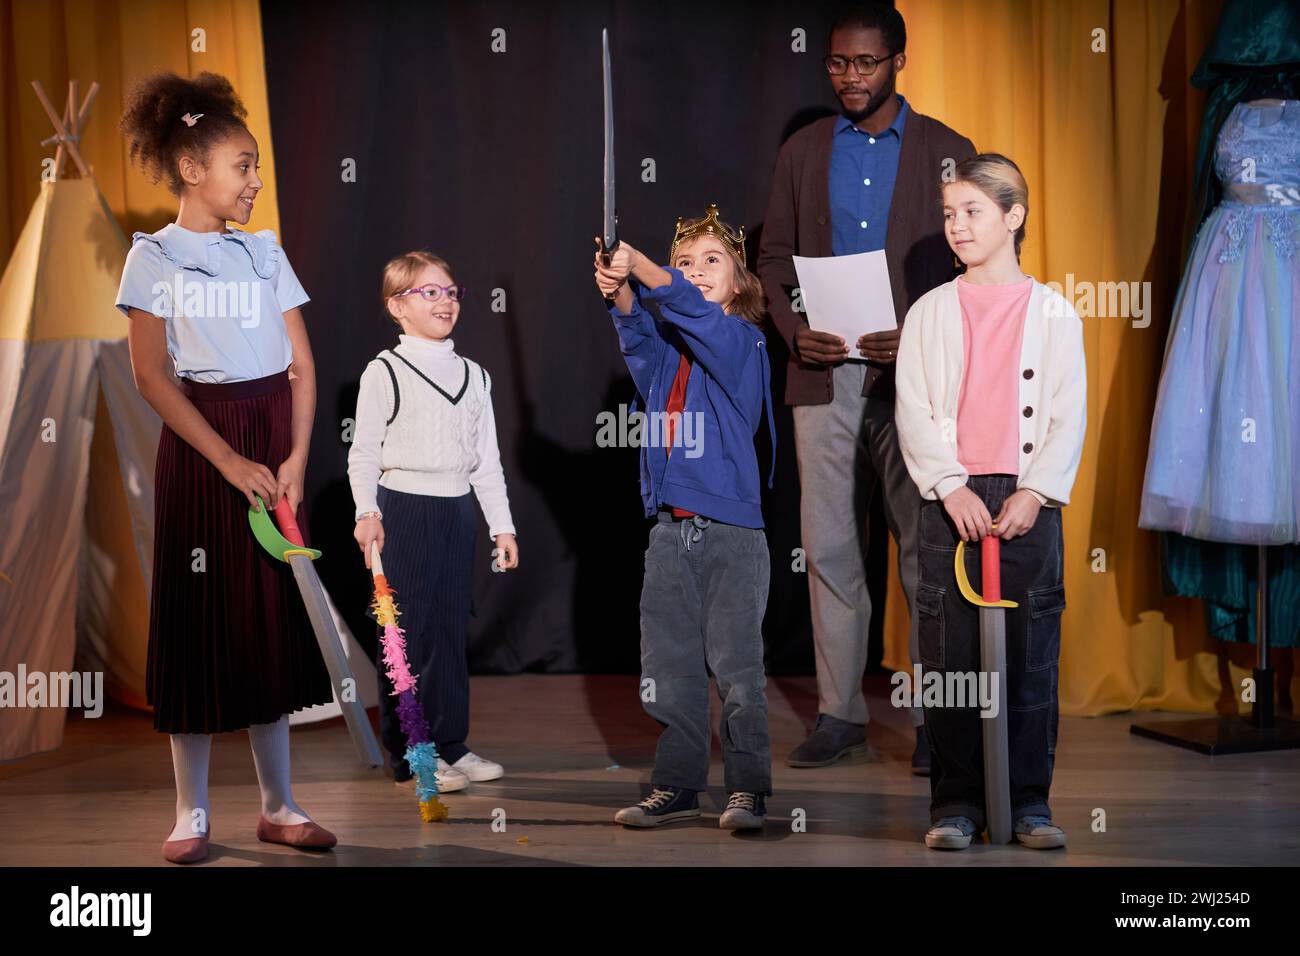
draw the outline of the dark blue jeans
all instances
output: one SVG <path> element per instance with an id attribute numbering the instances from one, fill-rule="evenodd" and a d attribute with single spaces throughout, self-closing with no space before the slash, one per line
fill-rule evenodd
<path id="1" fill-rule="evenodd" d="M 1007 697 L 1011 803 L 1014 818 L 1030 815 L 1051 816 L 1048 800 L 1057 739 L 1060 621 L 1065 605 L 1063 578 L 1063 546 L 1060 509 L 1041 507 L 1034 526 L 1024 535 L 1001 543 L 1002 598 L 1017 602 L 1019 607 L 1006 610 Z M 941 501 L 924 501 L 921 512 L 917 601 L 919 651 L 924 671 L 977 673 L 981 670 L 978 609 L 963 598 L 957 589 L 954 567 L 956 545 L 960 538 Z M 925 723 L 931 749 L 931 819 L 962 815 L 985 827 L 982 727 L 979 706 L 925 708 Z M 1015 475 L 971 475 L 967 487 L 982 499 L 994 519 L 1017 485 Z M 980 591 L 981 567 L 979 542 L 969 542 L 964 553 L 966 573 L 974 589 Z"/>
<path id="2" fill-rule="evenodd" d="M 771 764 L 762 625 L 769 589 L 769 558 L 765 532 L 702 519 L 675 520 L 663 512 L 650 530 L 641 603 L 642 702 L 647 712 L 664 728 L 657 745 L 652 784 L 704 791 L 707 787 L 712 732 L 710 719 L 709 678 L 711 672 L 723 707 L 719 732 L 724 759 L 726 791 L 771 794 Z"/>

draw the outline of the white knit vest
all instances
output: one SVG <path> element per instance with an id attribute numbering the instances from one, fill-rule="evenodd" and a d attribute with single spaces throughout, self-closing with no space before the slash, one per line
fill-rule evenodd
<path id="1" fill-rule="evenodd" d="M 470 490 L 469 477 L 478 467 L 479 427 L 490 390 L 490 378 L 479 364 L 459 356 L 462 372 L 450 382 L 436 384 L 393 350 L 384 350 L 374 361 L 388 367 L 381 375 L 387 384 L 388 422 L 382 445 L 380 484 L 393 490 L 452 496 L 464 494 Z"/>

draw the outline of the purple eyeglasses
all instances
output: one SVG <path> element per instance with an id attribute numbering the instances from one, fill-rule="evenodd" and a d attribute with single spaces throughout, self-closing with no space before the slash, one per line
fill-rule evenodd
<path id="1" fill-rule="evenodd" d="M 455 284 L 446 287 L 435 284 L 430 284 L 420 287 L 413 288 L 394 294 L 391 298 L 402 297 L 418 293 L 426 301 L 439 301 L 444 294 L 453 301 L 460 301 L 466 293 L 465 285 Z"/>

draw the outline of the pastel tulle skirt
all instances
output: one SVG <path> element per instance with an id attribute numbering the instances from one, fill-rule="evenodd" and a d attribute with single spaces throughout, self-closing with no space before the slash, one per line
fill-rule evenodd
<path id="1" fill-rule="evenodd" d="M 1175 532 L 1208 541 L 1271 545 L 1300 542 L 1300 303 L 1300 205 L 1278 205 L 1225 201 L 1215 208 L 1199 230 L 1175 306 L 1156 403 L 1139 523 L 1145 528 Z"/>

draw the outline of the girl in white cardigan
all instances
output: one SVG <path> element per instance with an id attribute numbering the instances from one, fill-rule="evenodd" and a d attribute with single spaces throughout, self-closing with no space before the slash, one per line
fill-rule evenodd
<path id="1" fill-rule="evenodd" d="M 949 673 L 979 674 L 979 611 L 957 592 L 953 563 L 957 540 L 976 542 L 989 534 L 1000 537 L 1002 597 L 1019 604 L 1006 612 L 1008 709 L 1011 800 L 1017 842 L 1037 849 L 1065 845 L 1065 833 L 1052 822 L 1048 800 L 1057 734 L 1060 615 L 1065 610 L 1061 507 L 1068 502 L 1084 438 L 1086 372 L 1080 319 L 1066 299 L 1020 271 L 1019 252 L 1028 205 L 1027 184 L 1015 163 L 999 154 L 982 154 L 957 165 L 955 179 L 942 187 L 946 237 L 967 270 L 961 277 L 929 292 L 908 311 L 900 341 L 896 383 L 896 420 L 903 457 L 923 499 L 920 526 L 920 568 L 916 602 L 921 663 L 926 671 Z M 926 706 L 925 720 L 932 753 L 932 824 L 925 841 L 931 848 L 962 849 L 986 826 L 980 709 L 944 700 L 945 707 Z M 966 551 L 968 578 L 980 581 L 979 548 Z"/>

